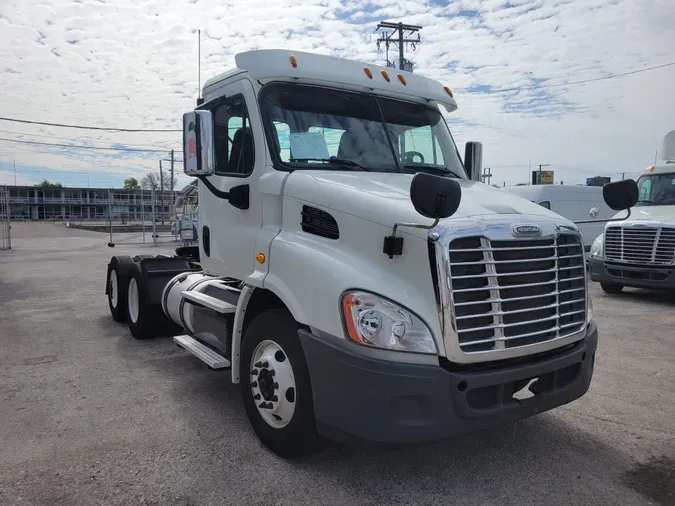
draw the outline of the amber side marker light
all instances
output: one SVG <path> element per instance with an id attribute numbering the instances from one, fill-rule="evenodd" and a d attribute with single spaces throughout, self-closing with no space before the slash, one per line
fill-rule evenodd
<path id="1" fill-rule="evenodd" d="M 389 82 L 390 82 L 390 77 L 388 73 L 384 70 L 381 70 L 381 74 L 386 81 Z"/>
<path id="2" fill-rule="evenodd" d="M 365 74 L 366 74 L 369 79 L 373 79 L 373 74 L 370 68 L 366 67 L 364 67 L 363 70 Z"/>
<path id="3" fill-rule="evenodd" d="M 256 261 L 261 264 L 262 264 L 265 262 L 266 258 L 264 253 L 258 253 L 256 256 Z"/>
<path id="4" fill-rule="evenodd" d="M 397 76 L 400 82 L 405 86 L 407 85 L 407 82 L 405 78 L 402 74 L 398 74 Z"/>
<path id="5" fill-rule="evenodd" d="M 445 91 L 449 96 L 454 98 L 453 92 L 452 91 L 448 86 L 444 86 L 444 88 L 443 88 Z"/>
<path id="6" fill-rule="evenodd" d="M 297 68 L 298 64 L 296 57 L 294 55 L 290 55 L 289 58 L 291 64 L 293 68 Z"/>

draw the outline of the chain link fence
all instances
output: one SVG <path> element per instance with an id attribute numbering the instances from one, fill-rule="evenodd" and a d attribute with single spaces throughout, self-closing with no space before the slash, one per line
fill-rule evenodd
<path id="1" fill-rule="evenodd" d="M 7 250 L 11 249 L 11 211 L 9 203 L 9 193 L 7 187 L 0 187 L 0 250 Z"/>

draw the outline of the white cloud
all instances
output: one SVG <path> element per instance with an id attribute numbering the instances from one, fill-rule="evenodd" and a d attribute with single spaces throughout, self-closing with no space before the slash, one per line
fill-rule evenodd
<path id="1" fill-rule="evenodd" d="M 367 2 L 332 0 L 212 0 L 131 2 L 127 0 L 17 0 L 0 4 L 0 109 L 2 115 L 41 121 L 142 128 L 179 128 L 182 113 L 194 106 L 197 92 L 197 29 L 202 29 L 202 83 L 234 64 L 235 53 L 254 48 L 280 47 L 314 51 L 378 63 L 384 54 L 375 47 L 374 25 L 383 19 L 423 25 L 422 42 L 412 56 L 418 72 L 440 80 L 455 89 L 460 108 L 451 115 L 453 133 L 460 146 L 467 140 L 482 140 L 485 145 L 485 163 L 493 168 L 493 182 L 525 180 L 528 164 L 550 163 L 561 180 L 582 182 L 586 176 L 637 172 L 650 164 L 664 134 L 675 127 L 675 99 L 672 94 L 675 67 L 587 84 L 499 94 L 470 93 L 465 89 L 524 87 L 538 83 L 555 84 L 607 75 L 675 61 L 675 4 L 670 0 L 468 0 L 452 1 L 374 0 Z M 135 155 L 98 151 L 72 151 L 0 142 L 0 160 L 5 171 L 9 160 L 16 159 L 19 167 L 41 167 L 64 171 L 119 174 L 121 178 L 156 169 L 160 154 Z M 62 138 L 50 141 L 180 149 L 180 134 L 88 132 L 0 122 L 0 129 Z M 0 172 L 0 182 L 12 182 L 12 178 Z M 49 137 L 23 137 L 49 142 Z M 1 132 L 0 137 L 17 137 Z"/>

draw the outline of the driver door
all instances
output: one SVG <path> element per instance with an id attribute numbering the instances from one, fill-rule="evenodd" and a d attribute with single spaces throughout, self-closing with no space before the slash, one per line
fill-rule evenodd
<path id="1" fill-rule="evenodd" d="M 246 78 L 228 84 L 217 91 L 220 97 L 210 100 L 201 107 L 213 113 L 214 135 L 215 173 L 203 179 L 199 185 L 199 223 L 200 259 L 204 272 L 244 280 L 253 272 L 255 257 L 255 243 L 262 227 L 262 204 L 258 189 L 258 180 L 265 168 L 264 136 L 258 115 L 250 113 L 255 110 L 255 95 L 250 83 Z"/>

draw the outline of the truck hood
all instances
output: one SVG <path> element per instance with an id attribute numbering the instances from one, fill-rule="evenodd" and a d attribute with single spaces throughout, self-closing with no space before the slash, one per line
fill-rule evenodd
<path id="1" fill-rule="evenodd" d="M 632 208 L 630 218 L 626 221 L 656 221 L 671 224 L 675 224 L 675 205 L 651 205 L 649 206 L 637 206 Z M 620 211 L 613 216 L 617 218 L 625 216 L 625 211 Z"/>
<path id="2" fill-rule="evenodd" d="M 284 190 L 285 195 L 326 208 L 350 214 L 386 226 L 399 222 L 431 223 L 429 219 L 421 216 L 414 208 L 409 197 L 413 174 L 362 172 L 313 171 L 295 171 L 287 178 Z M 459 210 L 447 220 L 493 214 L 521 214 L 548 217 L 562 224 L 571 222 L 561 216 L 525 199 L 482 183 L 459 179 L 459 183 L 462 188 L 462 197 Z M 414 233 L 412 228 L 406 231 Z"/>

